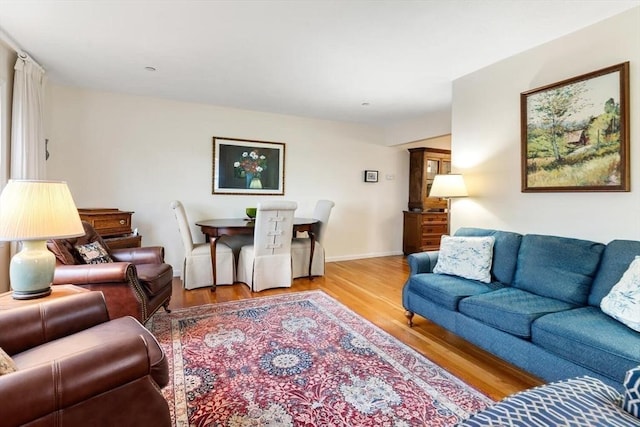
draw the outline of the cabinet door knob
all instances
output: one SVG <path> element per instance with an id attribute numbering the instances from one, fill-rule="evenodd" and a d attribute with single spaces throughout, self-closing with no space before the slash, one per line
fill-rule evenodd
<path id="1" fill-rule="evenodd" d="M 126 221 L 122 219 L 118 222 L 122 225 L 123 225 L 127 222 Z"/>

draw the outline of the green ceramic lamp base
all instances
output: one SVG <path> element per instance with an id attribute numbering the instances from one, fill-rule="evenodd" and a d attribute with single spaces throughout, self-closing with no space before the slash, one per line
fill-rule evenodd
<path id="1" fill-rule="evenodd" d="M 12 296 L 15 299 L 32 299 L 44 297 L 51 293 L 51 285 L 53 278 L 55 267 L 55 256 L 47 249 L 45 240 L 22 241 L 22 250 L 13 257 L 10 264 L 10 277 L 11 287 L 13 291 Z"/>

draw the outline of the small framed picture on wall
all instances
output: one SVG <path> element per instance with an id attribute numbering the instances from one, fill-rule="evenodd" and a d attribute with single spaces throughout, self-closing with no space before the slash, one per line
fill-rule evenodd
<path id="1" fill-rule="evenodd" d="M 365 170 L 364 173 L 364 182 L 378 182 L 378 171 L 376 170 Z"/>

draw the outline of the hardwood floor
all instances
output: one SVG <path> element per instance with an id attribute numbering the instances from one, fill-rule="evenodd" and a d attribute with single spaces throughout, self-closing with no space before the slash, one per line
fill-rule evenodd
<path id="1" fill-rule="evenodd" d="M 212 303 L 244 299 L 285 293 L 319 289 L 338 300 L 354 311 L 421 353 L 431 360 L 493 399 L 498 400 L 512 393 L 541 384 L 540 380 L 484 351 L 418 315 L 414 316 L 414 325 L 411 329 L 407 324 L 401 298 L 402 287 L 409 273 L 409 269 L 403 256 L 385 257 L 327 263 L 325 276 L 312 279 L 295 279 L 292 287 L 266 290 L 259 293 L 251 293 L 246 285 L 238 284 L 227 286 L 218 286 L 216 292 L 211 292 L 208 288 L 185 291 L 179 278 L 174 279 L 173 292 L 170 308 L 174 309 Z"/>

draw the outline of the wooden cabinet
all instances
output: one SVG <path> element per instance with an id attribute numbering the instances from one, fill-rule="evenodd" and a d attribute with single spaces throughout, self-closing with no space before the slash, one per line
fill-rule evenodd
<path id="1" fill-rule="evenodd" d="M 404 211 L 403 234 L 403 253 L 406 255 L 417 252 L 434 250 L 438 250 L 440 245 L 441 236 L 447 233 L 447 212 L 422 212 Z"/>
<path id="2" fill-rule="evenodd" d="M 102 237 L 110 249 L 116 249 L 141 246 L 141 236 L 137 234 L 133 234 L 132 227 L 131 217 L 134 212 L 130 211 L 122 211 L 112 208 L 92 208 L 94 209 L 79 208 L 78 210 L 81 220 L 85 221 L 91 224 L 96 231 Z"/>
<path id="3" fill-rule="evenodd" d="M 437 198 L 429 198 L 428 195 L 432 184 L 436 174 L 447 174 L 451 172 L 451 157 L 450 150 L 423 148 L 413 148 L 409 150 L 410 154 L 409 177 L 409 202 L 408 207 L 410 211 L 445 210 L 447 205 L 445 200 Z"/>
<path id="4" fill-rule="evenodd" d="M 432 198 L 428 197 L 434 179 L 437 174 L 447 174 L 451 172 L 451 157 L 450 150 L 426 148 L 422 147 L 409 149 L 410 156 L 409 175 L 409 196 L 408 211 L 404 211 L 403 234 L 403 251 L 405 255 L 416 252 L 439 249 L 441 235 L 448 233 L 448 216 L 446 212 L 447 204 L 446 200 L 439 198 Z"/>

